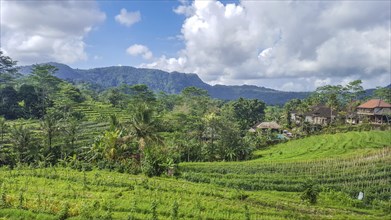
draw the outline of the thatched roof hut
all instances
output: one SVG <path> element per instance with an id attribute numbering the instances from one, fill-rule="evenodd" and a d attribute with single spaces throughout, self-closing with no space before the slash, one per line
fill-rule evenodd
<path id="1" fill-rule="evenodd" d="M 256 129 L 279 129 L 277 130 L 281 129 L 281 126 L 277 123 L 273 121 L 271 122 L 264 122 L 260 123 L 255 126 Z"/>
<path id="2" fill-rule="evenodd" d="M 275 130 L 279 130 L 283 127 L 281 126 L 277 123 L 273 121 L 271 122 L 262 122 L 257 124 L 252 128 L 249 129 L 250 132 L 255 132 L 257 128 L 258 129 L 264 130 L 268 129 Z"/>

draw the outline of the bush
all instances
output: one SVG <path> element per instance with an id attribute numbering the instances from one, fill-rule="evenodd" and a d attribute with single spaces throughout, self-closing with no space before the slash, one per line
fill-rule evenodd
<path id="1" fill-rule="evenodd" d="M 174 175 L 175 171 L 175 163 L 173 159 L 168 155 L 172 155 L 171 154 L 161 147 L 157 146 L 155 146 L 148 149 L 145 149 L 144 153 L 144 157 L 142 161 L 142 164 L 141 169 L 144 174 L 150 177 L 155 176 L 159 176 L 165 172 L 170 173 L 172 170 Z"/>
<path id="2" fill-rule="evenodd" d="M 319 194 L 319 190 L 318 188 L 312 180 L 307 180 L 303 185 L 303 192 L 301 196 L 301 198 L 303 201 L 307 201 L 311 204 L 315 204 L 317 203 L 317 199 Z"/>

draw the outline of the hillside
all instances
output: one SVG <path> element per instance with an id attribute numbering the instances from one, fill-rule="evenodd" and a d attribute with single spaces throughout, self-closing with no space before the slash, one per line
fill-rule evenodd
<path id="1" fill-rule="evenodd" d="M 11 219 L 191 219 L 389 219 L 390 175 L 390 139 L 388 131 L 371 131 L 331 135 L 322 135 L 323 142 L 317 143 L 319 136 L 307 138 L 290 142 L 257 152 L 258 156 L 264 155 L 253 161 L 233 163 L 189 163 L 181 165 L 182 174 L 179 179 L 168 177 L 158 177 L 150 178 L 140 175 L 133 175 L 104 171 L 78 171 L 58 166 L 49 168 L 18 167 L 12 170 L 5 167 L 0 168 L 0 192 L 2 196 L 0 203 L 0 218 Z M 317 204 L 311 205 L 301 200 L 302 183 L 311 178 L 316 181 L 322 188 Z M 355 199 L 359 191 L 363 191 L 365 195 L 363 202 Z M 347 140 L 356 139 L 352 144 Z"/>
<path id="2" fill-rule="evenodd" d="M 287 101 L 294 98 L 304 98 L 308 96 L 309 92 L 285 92 L 261 87 L 244 85 L 242 86 L 232 86 L 218 85 L 212 86 L 204 82 L 195 74 L 173 72 L 169 73 L 161 70 L 153 69 L 138 68 L 126 66 L 119 66 L 96 68 L 84 70 L 78 69 L 73 69 L 67 65 L 56 63 L 48 63 L 59 68 L 56 74 L 59 78 L 77 82 L 86 82 L 98 85 L 104 88 L 114 87 L 123 84 L 127 84 L 131 85 L 138 84 L 145 84 L 151 89 L 156 92 L 162 91 L 171 94 L 175 94 L 180 93 L 185 87 L 193 86 L 207 90 L 212 97 L 225 100 L 232 100 L 240 97 L 247 98 L 256 98 L 264 101 L 268 104 L 274 105 L 279 104 L 283 104 Z M 33 66 L 22 66 L 18 71 L 23 74 L 29 74 Z"/>
<path id="3" fill-rule="evenodd" d="M 325 189 L 343 191 L 355 199 L 360 191 L 364 192 L 368 200 L 379 199 L 389 199 L 391 195 L 390 178 L 391 167 L 389 161 L 391 161 L 391 138 L 389 131 L 369 131 L 367 132 L 353 132 L 330 135 L 320 135 L 292 141 L 274 146 L 268 149 L 257 151 L 258 159 L 244 162 L 188 163 L 181 164 L 182 178 L 194 182 L 210 183 L 230 188 L 249 190 L 275 190 L 285 192 L 296 192 L 301 191 L 301 186 L 310 178 Z"/>

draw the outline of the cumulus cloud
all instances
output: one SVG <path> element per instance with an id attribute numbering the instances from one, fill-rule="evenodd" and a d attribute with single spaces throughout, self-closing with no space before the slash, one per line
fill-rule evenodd
<path id="1" fill-rule="evenodd" d="M 190 2 L 187 0 L 180 0 L 178 1 L 182 4 L 180 5 L 174 9 L 172 10 L 177 14 L 182 14 L 187 16 L 191 16 L 193 12 L 193 8 L 191 6 Z"/>
<path id="2" fill-rule="evenodd" d="M 2 1 L 0 24 L 2 28 L 1 37 L 1 49 L 5 51 L 10 56 L 21 64 L 29 64 L 51 60 L 66 63 L 71 63 L 82 60 L 86 60 L 88 57 L 85 51 L 84 37 L 92 30 L 95 25 L 105 20 L 105 13 L 101 12 L 95 2 L 85 1 L 54 1 Z"/>
<path id="3" fill-rule="evenodd" d="M 349 78 L 358 77 L 369 83 L 374 83 L 380 78 L 389 77 L 390 73 L 390 10 L 390 1 L 346 1 L 242 1 L 237 4 L 224 4 L 218 1 L 195 1 L 190 4 L 184 0 L 182 4 L 173 11 L 186 16 L 181 31 L 185 47 L 179 52 L 177 57 L 160 57 L 153 62 L 141 65 L 173 71 L 195 72 L 199 74 L 202 79 L 210 83 L 227 83 L 234 82 L 238 84 L 245 82 L 256 84 L 260 82 L 274 82 L 274 79 L 288 78 L 292 81 L 284 85 L 286 89 L 293 88 L 292 83 L 299 86 L 307 79 L 311 79 L 311 89 L 326 82 L 338 83 Z"/>
<path id="4" fill-rule="evenodd" d="M 128 12 L 125 8 L 122 8 L 119 14 L 115 16 L 115 20 L 119 23 L 128 27 L 129 27 L 138 22 L 141 21 L 141 15 L 139 11 L 132 12 Z"/>
<path id="5" fill-rule="evenodd" d="M 127 48 L 126 52 L 131 55 L 134 56 L 141 56 L 145 59 L 151 59 L 153 56 L 152 52 L 149 49 L 149 48 L 143 45 L 137 44 L 135 44 Z"/>

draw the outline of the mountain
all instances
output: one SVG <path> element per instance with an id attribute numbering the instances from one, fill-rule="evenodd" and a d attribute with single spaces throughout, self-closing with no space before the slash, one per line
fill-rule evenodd
<path id="1" fill-rule="evenodd" d="M 127 66 L 117 66 L 88 69 L 74 69 L 64 64 L 56 63 L 46 63 L 59 68 L 55 75 L 62 79 L 78 83 L 83 82 L 91 83 L 99 86 L 103 88 L 108 88 L 118 86 L 121 84 L 127 84 L 131 85 L 138 84 L 146 84 L 151 90 L 158 92 L 162 91 L 171 94 L 175 94 L 180 93 L 185 87 L 193 86 L 207 90 L 211 97 L 226 100 L 233 100 L 241 97 L 254 99 L 255 98 L 262 100 L 270 105 L 280 105 L 294 98 L 304 98 L 308 96 L 309 92 L 285 92 L 257 86 L 248 85 L 236 86 L 216 85 L 212 86 L 204 82 L 195 74 L 175 72 L 170 73 L 165 71 L 154 69 L 138 68 Z M 19 72 L 25 75 L 31 72 L 33 66 L 21 66 Z"/>
<path id="2" fill-rule="evenodd" d="M 55 75 L 60 78 L 66 80 L 70 80 L 79 78 L 80 76 L 77 69 L 76 70 L 64 64 L 52 62 L 48 62 L 50 63 L 45 63 L 56 67 L 58 70 Z M 31 65 L 27 66 L 23 66 L 19 67 L 19 73 L 26 75 L 31 73 L 33 66 L 34 65 Z"/>

